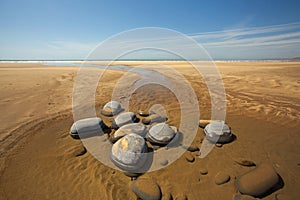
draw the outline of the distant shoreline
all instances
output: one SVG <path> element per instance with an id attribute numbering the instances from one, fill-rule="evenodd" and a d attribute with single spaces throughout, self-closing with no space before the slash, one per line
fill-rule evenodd
<path id="1" fill-rule="evenodd" d="M 161 62 L 181 62 L 185 61 L 196 62 L 300 62 L 300 59 L 269 59 L 249 60 L 210 60 L 212 61 L 204 60 L 176 60 L 166 59 L 162 60 L 152 59 L 145 60 L 147 59 L 124 59 L 120 60 L 0 60 L 0 63 L 40 63 L 55 62 L 68 63 L 73 62 L 71 63 L 77 62 L 81 63 L 82 62 L 120 62 L 124 61 L 128 62 L 132 61 L 133 62 L 139 61 L 144 62 L 142 61 L 148 62 L 146 61 L 156 62 L 154 61 Z"/>

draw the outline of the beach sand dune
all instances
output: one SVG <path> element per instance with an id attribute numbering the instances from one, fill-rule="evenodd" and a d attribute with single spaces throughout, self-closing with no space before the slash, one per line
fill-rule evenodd
<path id="1" fill-rule="evenodd" d="M 83 147 L 80 141 L 72 139 L 69 135 L 69 130 L 73 122 L 72 109 L 72 96 L 74 80 L 78 69 L 74 67 L 51 67 L 38 64 L 9 64 L 1 63 L 0 68 L 0 108 L 1 112 L 0 137 L 1 158 L 0 199 L 137 199 L 131 189 L 132 183 L 131 179 L 118 170 L 112 169 L 99 162 L 89 152 L 81 156 L 76 156 L 82 151 Z M 244 160 L 250 161 L 258 165 L 264 162 L 270 163 L 283 180 L 282 188 L 262 198 L 265 199 L 297 199 L 299 192 L 296 186 L 300 184 L 300 137 L 299 133 L 300 127 L 300 80 L 300 63 L 294 62 L 235 62 L 221 63 L 216 63 L 221 73 L 226 91 L 227 105 L 226 123 L 229 124 L 237 138 L 234 142 L 214 148 L 208 156 L 202 159 L 197 157 L 198 152 L 186 152 L 176 161 L 163 169 L 144 174 L 143 177 L 150 177 L 159 185 L 164 197 L 171 193 L 173 198 L 185 196 L 189 199 L 233 199 L 237 191 L 235 184 L 237 178 L 255 167 L 238 165 Z M 159 85 L 152 84 L 139 88 L 131 95 L 129 107 L 130 111 L 147 110 L 154 104 L 159 104 L 163 105 L 168 117 L 168 124 L 179 126 L 181 117 L 180 105 L 171 91 Z M 191 84 L 198 99 L 202 119 L 209 119 L 211 110 L 210 97 L 205 83 L 196 73 L 195 69 L 183 62 L 164 62 L 180 72 Z M 112 118 L 103 117 L 100 113 L 102 106 L 110 100 L 115 85 L 125 72 L 121 71 L 107 70 L 104 75 L 98 87 L 95 99 L 98 116 L 102 118 L 106 124 L 111 125 Z M 231 177 L 229 182 L 219 185 L 215 183 L 216 175 L 220 172 Z M 191 146 L 200 147 L 204 136 L 203 131 L 200 127 Z M 145 62 L 123 62 L 115 64 L 121 64 L 134 67 Z M 121 97 L 120 101 L 125 101 L 127 97 Z M 195 157 L 194 161 L 188 158 Z"/>

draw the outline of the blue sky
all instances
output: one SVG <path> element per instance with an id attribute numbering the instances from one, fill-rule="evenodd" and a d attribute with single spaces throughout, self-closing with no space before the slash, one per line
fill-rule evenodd
<path id="1" fill-rule="evenodd" d="M 252 59 L 300 57 L 300 1 L 256 0 L 248 1 L 244 0 L 210 1 L 200 1 L 141 0 L 115 1 L 51 0 L 0 0 L 0 59 L 83 59 L 100 42 L 120 32 L 135 28 L 148 27 L 161 27 L 175 30 L 187 35 L 203 46 L 214 59 Z"/>

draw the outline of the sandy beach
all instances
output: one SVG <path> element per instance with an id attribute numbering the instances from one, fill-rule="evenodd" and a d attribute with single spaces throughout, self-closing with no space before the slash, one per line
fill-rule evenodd
<path id="1" fill-rule="evenodd" d="M 0 108 L 1 112 L 0 137 L 0 199 L 137 199 L 131 188 L 133 181 L 122 172 L 108 167 L 97 160 L 88 152 L 81 156 L 76 156 L 83 148 L 80 140 L 73 140 L 69 135 L 70 126 L 74 123 L 72 112 L 72 96 L 74 80 L 78 71 L 77 67 L 57 66 L 46 66 L 35 63 L 0 63 Z M 236 140 L 228 144 L 214 148 L 209 155 L 202 159 L 197 156 L 197 151 L 193 152 L 187 151 L 176 161 L 163 169 L 144 174 L 140 177 L 151 177 L 159 186 L 162 193 L 162 199 L 181 199 L 185 196 L 188 200 L 209 199 L 234 199 L 238 192 L 236 186 L 236 178 L 254 168 L 253 166 L 242 166 L 236 162 L 242 159 L 258 164 L 266 162 L 273 166 L 282 179 L 283 183 L 280 188 L 261 198 L 267 200 L 283 199 L 292 200 L 299 198 L 300 170 L 300 133 L 300 62 L 216 62 L 215 64 L 221 73 L 225 88 L 227 105 L 226 122 L 236 136 Z M 136 113 L 139 109 L 148 110 L 154 103 L 163 105 L 168 115 L 168 123 L 175 126 L 179 124 L 181 118 L 179 105 L 175 96 L 168 90 L 158 85 L 148 85 L 140 88 L 131 96 L 129 110 Z M 201 119 L 209 119 L 211 110 L 210 96 L 205 83 L 191 66 L 183 62 L 162 62 L 175 69 L 189 81 L 198 99 L 201 113 Z M 97 112 L 107 125 L 111 125 L 112 119 L 101 115 L 100 110 L 110 100 L 115 85 L 125 72 L 117 70 L 106 70 L 97 89 L 95 99 Z M 200 148 L 204 136 L 203 129 L 199 127 L 192 146 Z M 220 172 L 227 174 L 231 178 L 227 183 L 220 185 L 215 183 L 216 175 Z M 113 64 L 133 67 L 143 64 L 157 64 L 157 62 L 120 62 Z M 207 175 L 200 174 L 201 169 L 207 169 Z M 189 156 L 194 158 L 193 162 L 188 161 Z"/>

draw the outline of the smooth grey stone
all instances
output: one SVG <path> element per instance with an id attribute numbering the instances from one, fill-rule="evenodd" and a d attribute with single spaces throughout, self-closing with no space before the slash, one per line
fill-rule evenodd
<path id="1" fill-rule="evenodd" d="M 72 138 L 77 139 L 91 137 L 96 135 L 103 134 L 103 132 L 106 127 L 101 118 L 100 118 L 94 117 L 96 118 L 88 118 L 79 120 L 73 123 L 73 124 L 70 129 L 70 134 Z"/>
<path id="2" fill-rule="evenodd" d="M 115 165 L 122 169 L 122 170 L 130 172 L 134 172 L 134 170 L 140 169 L 144 165 L 147 158 L 147 146 L 145 141 L 144 138 L 136 134 L 132 133 L 123 137 L 113 144 L 111 152 L 111 159 Z"/>
<path id="3" fill-rule="evenodd" d="M 138 123 L 129 123 L 131 124 L 127 124 L 121 127 L 113 134 L 112 135 L 111 140 L 112 138 L 112 142 L 114 142 L 126 135 L 132 133 L 134 133 L 143 137 L 144 138 L 145 138 L 147 133 L 147 129 L 145 125 Z"/>
<path id="4" fill-rule="evenodd" d="M 174 137 L 177 131 L 176 127 L 170 126 L 168 124 L 164 123 L 160 123 L 153 126 L 152 126 L 147 134 L 146 138 L 151 142 L 157 144 L 165 145 L 169 143 Z"/>
<path id="5" fill-rule="evenodd" d="M 122 111 L 121 104 L 119 102 L 115 101 L 111 101 L 107 103 L 106 103 L 103 108 L 101 113 L 106 116 L 112 116 L 116 115 Z"/>
<path id="6" fill-rule="evenodd" d="M 204 128 L 204 132 L 205 134 L 207 139 L 212 142 L 219 143 L 228 143 L 234 140 L 234 137 L 229 126 L 222 121 L 214 121 L 210 123 Z"/>
<path id="7" fill-rule="evenodd" d="M 112 123 L 112 128 L 117 129 L 127 124 L 137 122 L 137 120 L 136 115 L 132 112 L 123 112 L 125 113 L 120 113 L 120 114 L 116 116 Z"/>

